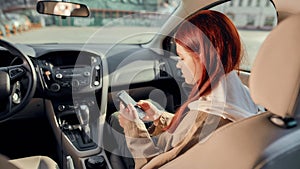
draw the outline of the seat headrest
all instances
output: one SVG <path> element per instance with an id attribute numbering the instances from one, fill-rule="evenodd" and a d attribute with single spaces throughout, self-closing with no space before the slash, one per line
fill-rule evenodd
<path id="1" fill-rule="evenodd" d="M 282 21 L 277 27 L 272 30 L 262 45 L 258 53 L 254 63 L 250 77 L 249 84 L 250 91 L 254 102 L 263 106 L 273 113 L 282 117 L 293 116 L 293 111 L 295 102 L 298 95 L 300 83 L 300 14 L 297 14 Z"/>
<path id="2" fill-rule="evenodd" d="M 290 0 L 283 0 L 285 1 L 279 0 L 273 0 L 274 3 L 276 8 L 276 11 L 278 11 L 278 18 L 279 22 L 280 22 L 288 17 L 296 14 L 300 12 L 300 7 L 299 9 L 300 3 L 300 1 Z"/>

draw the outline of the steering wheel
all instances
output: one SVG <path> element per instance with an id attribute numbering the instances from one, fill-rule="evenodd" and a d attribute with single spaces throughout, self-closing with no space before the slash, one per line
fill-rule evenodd
<path id="1" fill-rule="evenodd" d="M 8 50 L 14 57 L 19 59 L 21 62 L 17 64 L 5 66 L 0 66 L 0 122 L 7 120 L 18 112 L 28 104 L 30 100 L 33 96 L 35 92 L 37 81 L 37 75 L 34 67 L 32 62 L 29 57 L 12 44 L 6 41 L 0 39 L 0 46 Z M 4 61 L 2 57 L 0 60 Z"/>

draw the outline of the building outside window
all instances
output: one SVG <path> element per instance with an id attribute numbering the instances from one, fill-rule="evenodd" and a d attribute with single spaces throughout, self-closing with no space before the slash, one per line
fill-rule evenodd
<path id="1" fill-rule="evenodd" d="M 257 0 L 256 3 L 256 7 L 260 7 L 261 0 Z"/>
<path id="2" fill-rule="evenodd" d="M 239 3 L 240 8 L 242 5 L 243 7 L 243 0 L 240 0 Z"/>

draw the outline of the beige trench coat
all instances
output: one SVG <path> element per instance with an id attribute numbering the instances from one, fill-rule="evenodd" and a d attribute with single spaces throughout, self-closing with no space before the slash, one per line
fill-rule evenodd
<path id="1" fill-rule="evenodd" d="M 135 163 L 135 168 L 138 169 L 142 168 L 144 169 L 157 168 L 161 166 L 175 158 L 181 154 L 194 145 L 213 131 L 217 128 L 231 122 L 231 121 L 215 115 L 213 115 L 198 111 L 189 111 L 182 120 L 181 122 L 173 133 L 169 133 L 168 131 L 163 132 L 162 129 L 169 124 L 173 116 L 174 115 L 166 112 L 162 114 L 157 125 L 150 135 L 148 131 L 142 121 L 131 121 L 128 125 L 124 126 L 124 130 L 126 138 L 127 145 L 133 156 Z"/>

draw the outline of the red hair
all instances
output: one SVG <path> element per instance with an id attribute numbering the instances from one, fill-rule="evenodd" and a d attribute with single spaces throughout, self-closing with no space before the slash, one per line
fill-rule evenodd
<path id="1" fill-rule="evenodd" d="M 169 126 L 166 127 L 165 130 L 174 131 L 180 122 L 189 103 L 198 99 L 202 96 L 209 94 L 218 83 L 221 77 L 226 74 L 239 67 L 241 59 L 241 52 L 242 48 L 238 31 L 230 19 L 220 12 L 209 10 L 201 10 L 189 17 L 181 23 L 175 35 L 175 42 L 181 46 L 187 51 L 191 53 L 196 66 L 196 71 L 200 71 L 201 76 L 194 86 L 187 100 L 176 112 Z"/>

